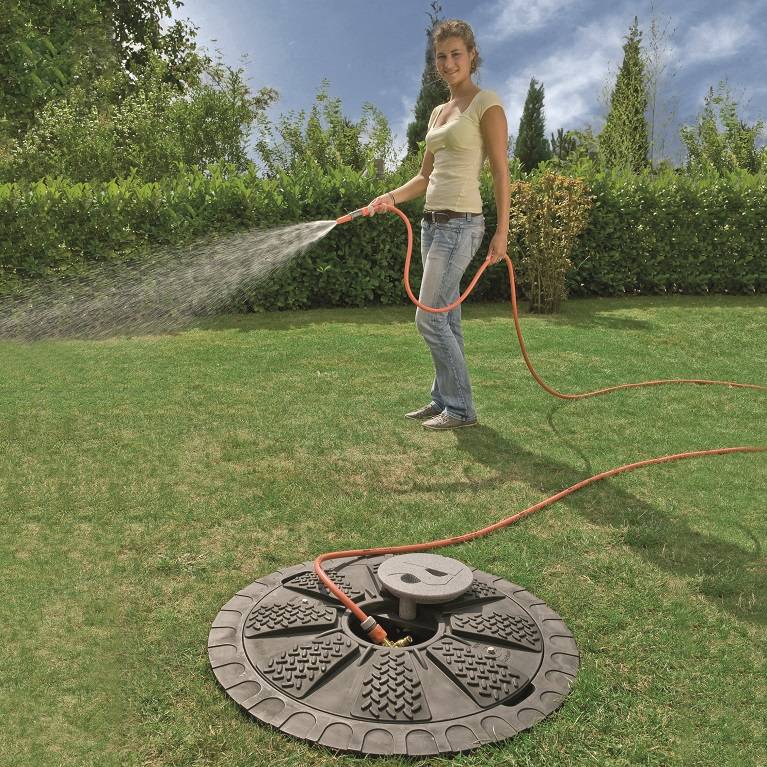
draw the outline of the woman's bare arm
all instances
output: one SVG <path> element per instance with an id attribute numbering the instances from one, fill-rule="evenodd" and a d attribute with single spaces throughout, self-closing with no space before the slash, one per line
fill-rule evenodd
<path id="1" fill-rule="evenodd" d="M 426 149 L 419 173 L 401 186 L 374 199 L 370 204 L 374 205 L 382 203 L 393 204 L 399 204 L 406 201 L 417 198 L 425 194 L 434 163 L 434 158 L 432 153 Z"/>
<path id="2" fill-rule="evenodd" d="M 488 257 L 494 264 L 506 255 L 508 242 L 510 199 L 508 164 L 508 130 L 506 117 L 503 108 L 495 104 L 484 112 L 480 123 L 483 139 L 492 173 L 497 216 L 497 226 L 488 251 Z"/>

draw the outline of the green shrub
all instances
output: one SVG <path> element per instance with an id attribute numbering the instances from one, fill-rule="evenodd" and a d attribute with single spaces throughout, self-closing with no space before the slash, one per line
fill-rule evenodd
<path id="1" fill-rule="evenodd" d="M 563 177 L 550 172 L 546 172 L 528 181 L 516 181 L 510 185 L 511 204 L 509 242 L 510 251 L 518 257 L 520 284 L 527 294 L 531 311 L 546 313 L 556 312 L 566 295 L 566 275 L 572 266 L 570 256 L 576 239 L 587 223 L 591 198 L 584 182 L 580 179 Z"/>
<path id="2" fill-rule="evenodd" d="M 231 164 L 210 166 L 209 173 L 181 166 L 177 175 L 148 184 L 134 176 L 108 182 L 78 183 L 47 177 L 41 181 L 0 184 L 0 292 L 13 292 L 29 280 L 43 276 L 84 273 L 93 263 L 144 257 L 156 249 L 189 243 L 208 234 L 274 227 L 295 222 L 332 219 L 361 206 L 386 189 L 399 185 L 412 169 L 379 181 L 370 167 L 362 173 L 343 167 L 321 172 L 312 165 L 265 180 L 252 169 L 242 174 Z M 626 293 L 705 292 L 753 293 L 767 291 L 767 176 L 735 174 L 722 177 L 694 179 L 676 174 L 634 176 L 592 172 L 586 181 L 595 199 L 587 226 L 575 242 L 567 285 L 570 295 L 618 295 Z M 237 309 L 251 310 L 396 303 L 406 302 L 402 282 L 406 238 L 399 218 L 381 215 L 339 227 L 263 285 L 250 286 L 238 296 Z M 485 242 L 465 275 L 467 281 L 482 261 L 496 224 L 490 173 L 480 179 L 486 219 Z M 505 271 L 497 267 L 480 281 L 471 300 L 509 298 Z M 418 221 L 422 199 L 402 206 L 414 224 L 413 284 L 416 289 L 420 278 L 420 228 Z M 516 164 L 509 169 L 513 177 L 522 177 Z"/>
<path id="3" fill-rule="evenodd" d="M 767 176 L 737 172 L 722 176 L 690 177 L 670 172 L 659 176 L 600 173 L 586 179 L 595 198 L 588 225 L 576 242 L 572 257 L 574 268 L 567 277 L 570 295 L 618 295 L 628 293 L 744 293 L 765 292 L 767 284 Z"/>
<path id="4" fill-rule="evenodd" d="M 763 169 L 767 151 L 763 146 L 760 150 L 757 145 L 764 131 L 764 121 L 760 120 L 750 127 L 737 113 L 738 104 L 733 98 L 726 81 L 720 81 L 716 94 L 711 86 L 704 100 L 704 106 L 695 126 L 683 126 L 680 130 L 680 137 L 687 151 L 687 171 L 693 174 L 710 173 L 721 174 L 740 169 L 753 173 Z"/>
<path id="5" fill-rule="evenodd" d="M 235 71 L 219 63 L 205 65 L 209 83 L 195 82 L 184 95 L 168 81 L 168 64 L 150 51 L 148 61 L 134 85 L 126 72 L 100 78 L 95 84 L 73 86 L 63 97 L 47 103 L 22 139 L 0 153 L 0 180 L 38 179 L 53 174 L 77 181 L 106 181 L 135 174 L 145 180 L 156 181 L 176 174 L 179 164 L 200 167 L 222 161 L 234 164 L 241 173 L 251 164 L 246 153 L 247 129 L 276 97 L 274 90 L 263 89 L 253 96 L 242 78 L 242 68 Z"/>
<path id="6" fill-rule="evenodd" d="M 284 114 L 274 123 L 261 114 L 257 120 L 259 137 L 254 146 L 268 176 L 273 177 L 283 173 L 293 174 L 312 166 L 318 171 L 326 172 L 345 166 L 360 172 L 377 159 L 387 162 L 393 160 L 392 134 L 385 116 L 371 102 L 363 105 L 361 118 L 356 123 L 344 115 L 340 98 L 329 96 L 330 83 L 324 79 L 308 115 L 304 110 Z"/>

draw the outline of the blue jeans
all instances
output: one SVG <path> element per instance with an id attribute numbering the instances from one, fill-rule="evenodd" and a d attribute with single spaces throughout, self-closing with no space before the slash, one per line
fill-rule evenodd
<path id="1" fill-rule="evenodd" d="M 460 296 L 460 279 L 481 244 L 485 228 L 483 216 L 479 215 L 470 219 L 454 218 L 445 223 L 421 223 L 421 246 L 424 271 L 418 300 L 428 306 L 443 307 L 455 301 Z M 449 312 L 436 314 L 416 309 L 416 326 L 430 349 L 435 370 L 435 376 L 431 392 L 432 404 L 452 417 L 470 421 L 476 418 L 469 376 L 464 354 L 464 340 L 461 328 L 461 305 Z"/>

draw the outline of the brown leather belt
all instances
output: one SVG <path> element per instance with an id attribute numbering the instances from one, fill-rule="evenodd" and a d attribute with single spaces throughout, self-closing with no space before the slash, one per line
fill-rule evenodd
<path id="1" fill-rule="evenodd" d="M 478 213 L 459 212 L 450 210 L 442 210 L 438 211 L 424 211 L 422 220 L 426 223 L 445 223 L 451 219 L 458 218 L 463 218 L 469 220 L 473 217 L 483 215 Z"/>

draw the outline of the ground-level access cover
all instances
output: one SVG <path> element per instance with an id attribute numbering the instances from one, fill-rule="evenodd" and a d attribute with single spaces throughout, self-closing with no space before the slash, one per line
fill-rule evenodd
<path id="1" fill-rule="evenodd" d="M 490 574 L 474 569 L 472 586 L 458 598 L 445 604 L 419 605 L 415 620 L 400 619 L 397 600 L 385 590 L 376 572 L 387 556 L 332 560 L 324 565 L 330 577 L 394 638 L 408 632 L 413 638 L 412 646 L 392 649 L 369 643 L 356 620 L 322 585 L 307 562 L 265 576 L 238 592 L 217 614 L 209 634 L 208 651 L 214 674 L 229 696 L 258 720 L 293 736 L 333 749 L 360 753 L 420 756 L 461 752 L 504 740 L 540 721 L 560 706 L 569 691 L 580 663 L 576 643 L 560 616 L 524 588 Z"/>

